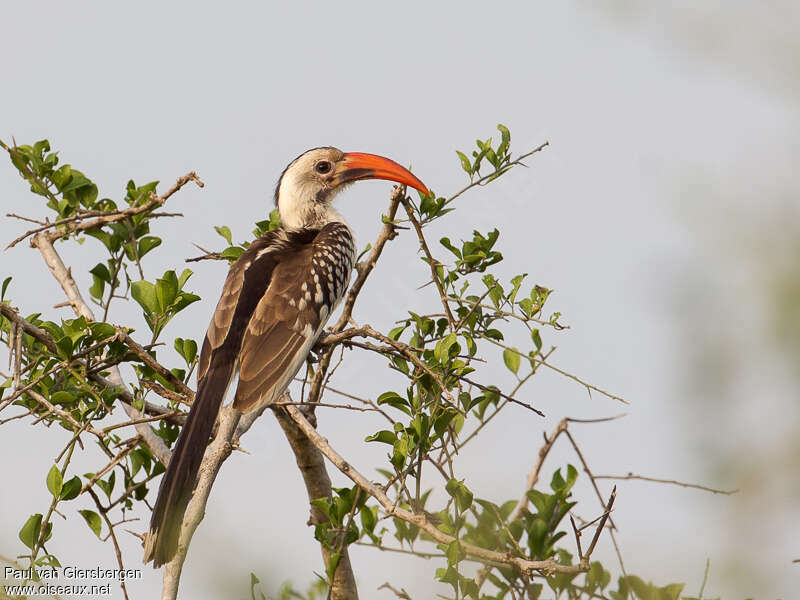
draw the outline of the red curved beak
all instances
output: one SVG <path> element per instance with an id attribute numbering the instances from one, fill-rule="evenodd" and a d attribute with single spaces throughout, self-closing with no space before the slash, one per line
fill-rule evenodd
<path id="1" fill-rule="evenodd" d="M 378 155 L 353 152 L 355 153 L 345 153 L 341 162 L 343 166 L 342 170 L 334 176 L 334 181 L 336 185 L 353 181 L 365 179 L 381 179 L 393 181 L 412 187 L 426 195 L 430 195 L 428 188 L 415 176 L 409 171 L 397 163 L 387 158 Z"/>

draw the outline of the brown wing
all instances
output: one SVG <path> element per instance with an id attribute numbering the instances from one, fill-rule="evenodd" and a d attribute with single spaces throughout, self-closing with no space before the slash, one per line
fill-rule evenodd
<path id="1" fill-rule="evenodd" d="M 245 332 L 240 353 L 239 380 L 234 405 L 238 410 L 249 411 L 274 401 L 285 389 L 302 366 L 313 344 L 344 293 L 352 266 L 354 245 L 349 230 L 342 224 L 331 224 L 324 227 L 312 243 L 297 248 L 283 257 L 273 270 L 270 284 L 255 309 Z"/>
<path id="2" fill-rule="evenodd" d="M 254 242 L 250 246 L 231 267 L 226 279 L 202 347 L 198 367 L 198 382 L 202 381 L 208 371 L 212 354 L 224 354 L 217 357 L 232 364 L 236 361 L 245 329 L 256 306 L 266 290 L 271 280 L 273 270 L 291 245 L 284 232 L 277 230 L 266 234 Z M 308 238 L 312 239 L 316 232 L 312 232 Z"/>

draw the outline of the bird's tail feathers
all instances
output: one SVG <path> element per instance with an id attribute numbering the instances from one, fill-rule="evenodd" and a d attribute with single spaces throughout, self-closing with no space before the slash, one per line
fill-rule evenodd
<path id="1" fill-rule="evenodd" d="M 177 548 L 183 518 L 193 491 L 204 453 L 221 405 L 233 374 L 233 364 L 213 365 L 214 361 L 200 384 L 188 417 L 175 446 L 169 464 L 161 482 L 156 503 L 153 510 L 149 531 L 145 539 L 145 562 L 153 561 L 154 567 L 158 567 L 170 561 L 174 555 Z"/>

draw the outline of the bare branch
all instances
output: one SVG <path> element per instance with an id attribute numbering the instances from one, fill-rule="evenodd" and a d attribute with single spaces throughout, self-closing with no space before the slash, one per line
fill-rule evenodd
<path id="1" fill-rule="evenodd" d="M 285 408 L 274 407 L 273 412 L 285 434 L 294 454 L 305 484 L 309 502 L 319 498 L 328 498 L 332 497 L 331 482 L 326 470 L 323 456 L 290 416 Z M 333 600 L 357 600 L 358 594 L 347 547 L 340 548 L 341 558 L 334 574 L 329 597 Z M 328 522 L 328 517 L 317 507 L 310 505 L 311 515 L 308 524 L 312 525 Z M 327 566 L 331 553 L 325 546 L 321 544 L 323 562 Z M 281 399 L 283 407 L 291 400 L 287 391 Z"/>
<path id="2" fill-rule="evenodd" d="M 116 524 L 112 524 L 107 514 L 108 509 L 103 507 L 99 499 L 94 490 L 90 488 L 89 491 L 101 516 L 104 520 L 109 530 L 109 536 L 111 537 L 114 548 L 118 566 L 123 573 L 125 569 L 118 541 L 114 529 L 115 525 Z M 125 600 L 129 600 L 127 589 L 125 583 L 125 577 L 120 578 L 120 584 Z"/>
<path id="3" fill-rule="evenodd" d="M 604 528 L 606 521 L 611 513 L 616 496 L 616 486 L 614 486 L 608 502 L 605 506 L 605 511 L 595 531 L 595 533 L 586 554 L 587 558 L 591 556 L 594 550 L 600 535 Z"/>
<path id="4" fill-rule="evenodd" d="M 446 313 L 450 330 L 454 330 L 456 320 L 452 313 L 447 299 L 447 295 L 443 287 L 436 268 L 441 264 L 434 259 L 430 251 L 421 226 L 415 215 L 410 201 L 404 197 L 401 201 L 406 212 L 416 232 L 421 249 L 425 255 L 425 259 L 430 268 L 432 280 L 436 286 L 440 296 L 443 307 Z"/>
<path id="5" fill-rule="evenodd" d="M 103 475 L 111 470 L 128 456 L 135 448 L 139 442 L 138 436 L 127 442 L 124 449 L 117 454 L 108 464 L 99 471 L 88 481 L 84 483 L 80 491 L 81 494 L 91 489 L 95 484 Z"/>
<path id="6" fill-rule="evenodd" d="M 209 495 L 219 470 L 238 443 L 240 438 L 260 415 L 263 409 L 243 415 L 230 405 L 225 405 L 220 411 L 217 423 L 217 432 L 213 440 L 206 450 L 202 460 L 196 485 L 184 516 L 176 552 L 171 561 L 165 565 L 162 582 L 162 600 L 176 600 L 181 573 L 192 537 L 204 516 Z"/>
<path id="7" fill-rule="evenodd" d="M 631 480 L 637 480 L 674 485 L 687 488 L 691 488 L 718 494 L 731 495 L 739 492 L 739 489 L 729 490 L 724 490 L 696 484 L 687 483 L 674 480 L 649 477 L 634 474 L 629 472 L 627 475 L 594 475 L 595 479 Z"/>
<path id="8" fill-rule="evenodd" d="M 387 582 L 386 582 L 377 588 L 379 590 L 386 589 L 394 593 L 396 597 L 402 600 L 412 600 L 411 596 L 409 596 L 407 591 L 403 587 L 399 590 L 395 588 Z"/>

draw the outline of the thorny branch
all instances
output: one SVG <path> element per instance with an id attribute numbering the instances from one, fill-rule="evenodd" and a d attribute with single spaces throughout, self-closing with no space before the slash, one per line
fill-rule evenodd
<path id="1" fill-rule="evenodd" d="M 419 528 L 439 543 L 451 544 L 456 538 L 441 531 L 425 513 L 415 513 L 402 508 L 395 502 L 391 500 L 383 489 L 369 481 L 336 451 L 330 445 L 316 430 L 296 407 L 289 405 L 284 408 L 295 422 L 319 451 L 343 473 L 364 491 L 377 500 L 388 517 L 396 517 Z M 582 562 L 576 565 L 564 565 L 557 563 L 554 559 L 532 560 L 501 553 L 460 541 L 461 548 L 469 555 L 479 560 L 508 565 L 518 568 L 522 573 L 529 574 L 540 572 L 547 574 L 576 574 L 588 571 L 590 554 L 587 553 Z"/>
<path id="2" fill-rule="evenodd" d="M 691 488 L 709 492 L 715 494 L 732 495 L 740 491 L 738 489 L 730 490 L 719 489 L 697 484 L 682 482 L 676 480 L 647 477 L 630 473 L 623 475 L 594 475 L 595 479 L 631 480 L 638 480 L 666 484 L 674 485 L 687 488 Z"/>

